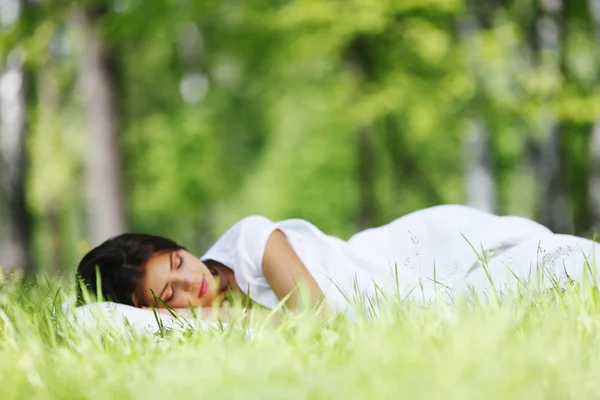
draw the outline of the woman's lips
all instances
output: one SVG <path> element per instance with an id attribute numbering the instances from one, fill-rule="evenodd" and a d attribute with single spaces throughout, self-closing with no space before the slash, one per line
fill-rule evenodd
<path id="1" fill-rule="evenodd" d="M 199 293 L 199 297 L 201 297 L 206 293 L 208 285 L 206 281 L 206 277 L 205 279 L 204 276 L 200 286 Z"/>

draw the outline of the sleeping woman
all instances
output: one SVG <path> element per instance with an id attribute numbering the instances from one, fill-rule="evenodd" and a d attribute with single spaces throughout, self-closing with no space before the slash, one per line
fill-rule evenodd
<path id="1" fill-rule="evenodd" d="M 519 281 L 548 287 L 557 283 L 562 286 L 583 278 L 587 271 L 595 271 L 595 254 L 600 248 L 595 242 L 575 236 L 554 234 L 544 226 L 525 218 L 510 216 L 501 217 L 458 205 L 444 205 L 418 211 L 399 218 L 386 225 L 359 232 L 346 241 L 326 234 L 307 221 L 296 219 L 274 222 L 262 216 L 245 217 L 226 231 L 202 257 L 198 258 L 173 241 L 157 236 L 126 233 L 108 240 L 85 255 L 78 267 L 79 278 L 90 293 L 96 293 L 98 272 L 104 299 L 141 308 L 155 306 L 184 310 L 220 307 L 229 295 L 237 294 L 269 309 L 279 307 L 281 302 L 289 309 L 297 308 L 305 302 L 315 305 L 321 304 L 334 313 L 355 312 L 357 304 L 368 314 L 383 295 L 400 296 L 404 299 L 426 302 L 439 298 L 451 299 L 463 292 L 489 293 L 493 290 L 500 292 Z M 80 303 L 84 300 L 80 290 L 78 298 Z"/>

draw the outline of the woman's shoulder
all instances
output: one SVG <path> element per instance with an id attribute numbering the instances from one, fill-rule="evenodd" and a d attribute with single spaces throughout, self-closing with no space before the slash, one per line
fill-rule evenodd
<path id="1" fill-rule="evenodd" d="M 233 258 L 242 253 L 249 253 L 253 255 L 261 251 L 272 231 L 277 228 L 274 222 L 266 217 L 258 215 L 250 215 L 241 219 L 236 222 L 221 235 L 202 258 L 205 259 L 210 258 L 229 259 Z"/>
<path id="2" fill-rule="evenodd" d="M 260 215 L 251 215 L 243 218 L 234 223 L 219 239 L 219 241 L 225 240 L 226 241 L 232 241 L 241 242 L 245 244 L 252 244 L 256 238 L 266 235 L 276 229 L 276 223 L 264 216 Z"/>

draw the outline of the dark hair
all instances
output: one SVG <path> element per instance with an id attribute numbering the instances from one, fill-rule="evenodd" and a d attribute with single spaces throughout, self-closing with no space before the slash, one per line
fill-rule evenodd
<path id="1" fill-rule="evenodd" d="M 160 253 L 182 249 L 183 247 L 171 240 L 158 236 L 143 234 L 125 233 L 110 239 L 88 252 L 81 261 L 77 269 L 77 305 L 85 304 L 82 287 L 86 288 L 91 296 L 95 296 L 97 292 L 97 268 L 99 275 L 103 299 L 128 305 L 133 305 L 132 296 L 138 287 L 144 271 L 144 267 L 151 257 Z"/>

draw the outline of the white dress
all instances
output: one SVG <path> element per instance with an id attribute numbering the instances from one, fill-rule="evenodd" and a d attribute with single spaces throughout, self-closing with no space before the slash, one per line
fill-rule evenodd
<path id="1" fill-rule="evenodd" d="M 546 286 L 553 284 L 550 276 L 541 272 L 551 271 L 563 286 L 571 279 L 581 279 L 587 261 L 595 267 L 595 255 L 598 244 L 586 239 L 567 235 L 556 235 L 538 223 L 521 217 L 501 217 L 481 212 L 465 206 L 445 205 L 418 211 L 399 218 L 386 225 L 357 233 L 347 241 L 325 234 L 309 222 L 297 219 L 274 222 L 262 216 L 246 217 L 229 229 L 207 252 L 201 259 L 217 261 L 232 269 L 238 286 L 254 301 L 268 308 L 277 307 L 278 300 L 262 273 L 262 259 L 267 239 L 274 230 L 279 229 L 285 234 L 294 250 L 316 281 L 331 306 L 338 312 L 352 311 L 357 305 L 368 311 L 375 309 L 381 293 L 419 301 L 430 301 L 436 297 L 453 298 L 461 290 L 484 292 L 490 289 L 490 278 L 498 290 L 516 282 L 515 275 L 529 282 L 541 282 Z"/>

